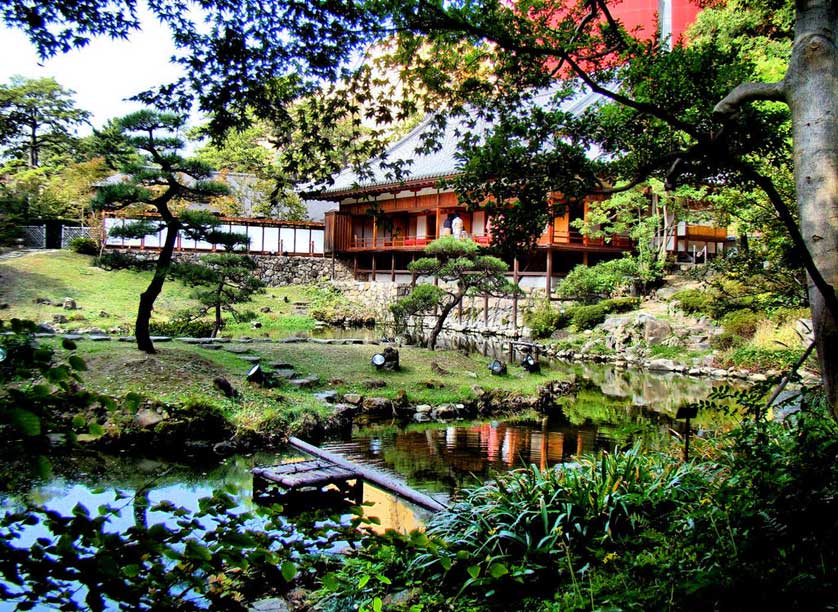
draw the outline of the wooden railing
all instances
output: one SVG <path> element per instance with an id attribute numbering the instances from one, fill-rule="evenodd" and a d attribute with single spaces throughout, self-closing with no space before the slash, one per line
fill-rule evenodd
<path id="1" fill-rule="evenodd" d="M 577 231 L 561 232 L 555 231 L 550 242 L 550 236 L 546 233 L 540 237 L 537 243 L 540 246 L 570 246 L 586 248 L 625 250 L 633 247 L 632 241 L 626 236 L 622 235 L 613 236 L 607 241 L 601 238 L 591 238 L 584 236 Z M 350 248 L 354 250 L 393 249 L 422 249 L 435 239 L 435 237 L 400 236 L 395 238 L 385 237 L 379 237 L 375 240 L 371 237 L 362 237 L 357 235 L 352 237 Z M 468 236 L 478 244 L 485 245 L 491 244 L 491 235 L 486 234 Z"/>

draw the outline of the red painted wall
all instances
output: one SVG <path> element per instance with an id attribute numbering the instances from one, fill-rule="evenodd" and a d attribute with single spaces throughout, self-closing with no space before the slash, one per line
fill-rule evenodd
<path id="1" fill-rule="evenodd" d="M 683 35 L 686 30 L 694 21 L 700 10 L 696 3 L 686 0 L 672 0 L 659 6 L 658 0 L 624 0 L 614 4 L 609 3 L 609 7 L 613 15 L 622 21 L 627 30 L 631 32 L 639 26 L 643 34 L 647 36 L 654 34 L 657 30 L 657 24 L 658 14 L 661 6 L 668 6 L 671 12 L 672 35 L 671 39 L 674 43 Z"/>

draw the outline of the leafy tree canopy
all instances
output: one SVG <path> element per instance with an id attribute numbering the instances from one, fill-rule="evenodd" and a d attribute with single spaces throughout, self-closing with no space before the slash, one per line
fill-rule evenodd
<path id="1" fill-rule="evenodd" d="M 90 113 L 76 107 L 72 91 L 61 87 L 53 78 L 29 79 L 15 75 L 7 85 L 0 86 L 0 148 L 4 157 L 22 160 L 30 168 L 39 167 L 45 148 L 52 152 L 65 151 L 71 147 L 73 128 L 88 121 Z"/>

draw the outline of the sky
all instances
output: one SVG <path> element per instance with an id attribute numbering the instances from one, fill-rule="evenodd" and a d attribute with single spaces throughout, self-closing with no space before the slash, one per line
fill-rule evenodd
<path id="1" fill-rule="evenodd" d="M 132 34 L 128 40 L 93 39 L 87 47 L 54 57 L 40 64 L 34 48 L 21 32 L 0 26 L 0 83 L 7 84 L 11 76 L 18 75 L 31 78 L 53 77 L 65 88 L 74 90 L 77 107 L 93 112 L 92 125 L 98 128 L 107 120 L 142 108 L 141 104 L 125 101 L 129 97 L 155 85 L 174 81 L 181 73 L 181 69 L 167 61 L 175 51 L 167 30 L 151 17 L 143 20 L 143 30 Z M 82 135 L 91 131 L 89 127 L 78 132 Z"/>

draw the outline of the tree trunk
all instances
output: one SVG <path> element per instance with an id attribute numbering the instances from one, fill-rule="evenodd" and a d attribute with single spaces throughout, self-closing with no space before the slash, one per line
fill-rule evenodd
<path id="1" fill-rule="evenodd" d="M 436 343 L 437 339 L 443 328 L 445 320 L 450 313 L 462 300 L 465 292 L 461 289 L 454 297 L 452 301 L 441 309 L 436 322 L 429 336 L 427 343 L 427 348 L 431 350 L 435 350 Z"/>
<path id="2" fill-rule="evenodd" d="M 797 0 L 795 38 L 790 65 L 784 81 L 786 94 L 792 115 L 795 177 L 801 232 L 817 267 L 825 279 L 833 288 L 838 287 L 838 97 L 838 52 L 836 48 L 836 7 L 833 0 Z M 826 307 L 823 296 L 810 280 L 808 289 L 819 361 L 826 394 L 834 416 L 838 419 L 838 322 Z"/>
<path id="3" fill-rule="evenodd" d="M 150 337 L 149 325 L 154 303 L 161 292 L 165 280 L 170 269 L 174 248 L 180 225 L 176 220 L 170 216 L 166 228 L 166 237 L 157 260 L 153 277 L 148 287 L 140 296 L 139 304 L 135 327 L 135 336 L 138 349 L 153 355 L 156 351 Z"/>
<path id="4" fill-rule="evenodd" d="M 223 322 L 222 317 L 222 307 L 221 302 L 220 291 L 216 298 L 215 309 L 215 325 L 212 336 L 213 338 L 217 337 L 219 332 L 222 327 Z"/>
<path id="5" fill-rule="evenodd" d="M 30 132 L 28 158 L 29 166 L 30 170 L 39 167 L 39 159 L 37 137 L 37 124 L 33 123 L 30 127 Z"/>

